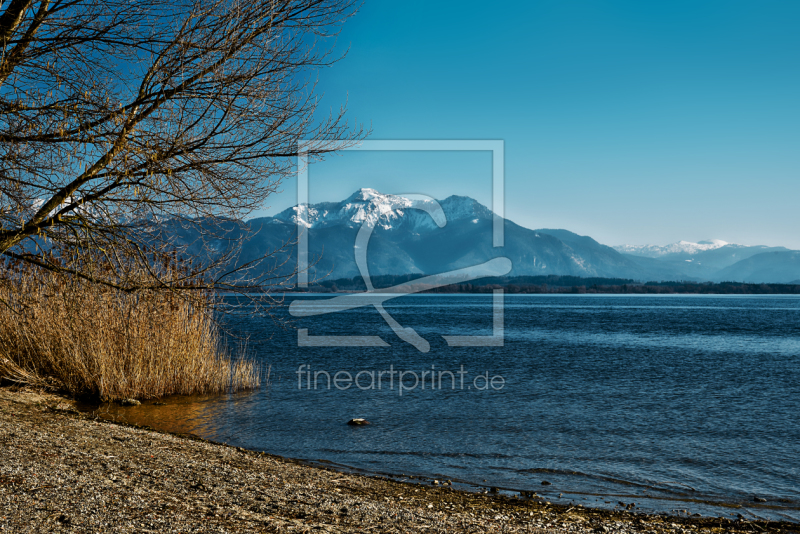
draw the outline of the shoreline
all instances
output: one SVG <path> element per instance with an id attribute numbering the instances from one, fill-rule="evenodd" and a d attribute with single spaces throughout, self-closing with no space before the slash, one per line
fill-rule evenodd
<path id="1" fill-rule="evenodd" d="M 51 394 L 0 387 L 0 531 L 84 532 L 113 529 L 118 532 L 353 532 L 371 529 L 381 532 L 518 532 L 633 533 L 800 532 L 800 523 L 647 514 L 631 510 L 614 510 L 554 504 L 532 498 L 467 491 L 446 486 L 397 481 L 388 477 L 352 473 L 182 435 L 100 419 L 77 411 L 73 401 Z"/>
<path id="2" fill-rule="evenodd" d="M 432 485 L 436 481 L 447 481 L 452 488 L 474 493 L 488 493 L 492 487 L 497 488 L 495 494 L 515 497 L 529 495 L 559 505 L 572 506 L 576 504 L 608 511 L 614 511 L 633 503 L 634 512 L 643 512 L 649 515 L 667 515 L 671 517 L 724 517 L 735 520 L 740 515 L 750 520 L 800 522 L 780 513 L 787 510 L 783 505 L 767 501 L 722 500 L 698 495 L 695 489 L 684 485 L 692 493 L 685 493 L 681 496 L 674 492 L 670 495 L 660 494 L 653 487 L 629 482 L 627 486 L 644 487 L 657 492 L 640 494 L 619 488 L 599 493 L 563 490 L 562 494 L 549 484 L 540 486 L 541 496 L 530 486 L 508 486 L 500 482 L 491 480 L 479 482 L 479 478 L 466 479 L 441 472 L 425 473 L 399 468 L 394 471 L 378 468 L 365 468 L 329 459 L 317 459 L 268 453 L 278 458 L 308 466 L 332 469 L 338 472 L 359 475 L 371 478 L 385 478 L 392 481 L 410 484 Z M 194 433 L 194 427 L 174 426 L 175 417 L 167 418 L 168 423 L 136 412 L 141 407 L 117 406 L 115 402 L 110 404 L 82 403 L 77 407 L 85 414 L 94 415 L 111 422 L 118 422 L 178 435 L 189 434 L 214 442 L 214 438 L 208 438 Z M 163 409 L 164 403 L 154 402 L 158 412 Z M 223 445 L 242 446 L 221 441 Z M 144 401 L 142 408 L 146 407 L 151 401 Z"/>

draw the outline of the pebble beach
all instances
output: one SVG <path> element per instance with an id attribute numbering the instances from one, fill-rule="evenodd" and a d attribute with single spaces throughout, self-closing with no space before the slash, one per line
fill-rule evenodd
<path id="1" fill-rule="evenodd" d="M 800 526 L 792 523 L 643 514 L 632 510 L 613 511 L 552 504 L 538 498 L 461 491 L 448 486 L 417 484 L 311 466 L 257 451 L 245 450 L 196 438 L 104 421 L 78 411 L 72 400 L 49 393 L 13 388 L 0 388 L 0 532 L 155 532 L 392 532 L 619 533 L 674 534 L 800 532 Z"/>

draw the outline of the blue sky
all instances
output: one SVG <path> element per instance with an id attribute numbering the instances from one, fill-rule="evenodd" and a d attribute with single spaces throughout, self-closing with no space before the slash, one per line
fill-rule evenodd
<path id="1" fill-rule="evenodd" d="M 350 118 L 372 127 L 371 139 L 501 139 L 505 140 L 506 217 L 529 228 L 564 228 L 610 244 L 665 244 L 681 240 L 721 239 L 746 244 L 782 245 L 800 249 L 800 46 L 800 1 L 549 1 L 505 2 L 368 0 L 343 29 L 337 46 L 350 49 L 344 60 L 318 74 L 324 112 L 346 101 Z M 346 153 L 310 167 L 311 201 L 341 200 L 361 186 L 392 193 L 419 192 L 442 198 L 454 194 L 469 195 L 490 206 L 491 159 L 488 153 Z M 287 181 L 283 193 L 269 199 L 268 215 L 295 203 L 295 182 Z"/>

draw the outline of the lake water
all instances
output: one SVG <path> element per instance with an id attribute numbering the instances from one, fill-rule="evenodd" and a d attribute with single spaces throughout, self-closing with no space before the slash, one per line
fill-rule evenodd
<path id="1" fill-rule="evenodd" d="M 274 335 L 269 341 L 250 341 L 249 350 L 270 372 L 270 385 L 256 392 L 219 397 L 170 399 L 167 406 L 107 407 L 110 415 L 285 456 L 376 473 L 449 479 L 475 490 L 492 486 L 511 491 L 536 491 L 551 501 L 608 507 L 635 502 L 641 510 L 800 520 L 800 297 L 788 296 L 505 295 L 503 347 L 449 347 L 441 335 L 492 335 L 492 295 L 412 295 L 385 302 L 386 309 L 401 326 L 410 327 L 431 343 L 427 354 L 399 339 L 373 307 L 300 319 L 296 325 L 313 336 L 380 335 L 388 347 L 297 347 L 297 330 L 282 331 L 245 313 L 230 319 L 230 328 L 239 334 Z M 357 428 L 344 424 L 353 417 L 364 417 L 373 424 Z M 324 299 L 332 296 L 290 296 L 286 299 Z"/>

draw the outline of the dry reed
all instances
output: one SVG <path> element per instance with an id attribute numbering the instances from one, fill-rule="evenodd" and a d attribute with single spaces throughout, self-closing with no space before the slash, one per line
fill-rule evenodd
<path id="1" fill-rule="evenodd" d="M 158 398 L 170 395 L 213 394 L 258 387 L 261 379 L 255 361 L 232 357 L 221 341 L 222 337 L 208 310 L 213 298 L 210 294 L 190 302 L 169 291 L 144 291 L 125 293 L 59 274 L 6 271 L 0 284 L 0 378 L 20 383 L 61 389 L 77 396 L 89 396 L 105 400 Z"/>

